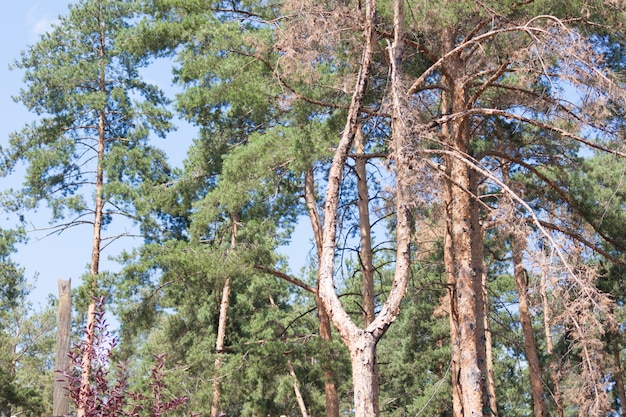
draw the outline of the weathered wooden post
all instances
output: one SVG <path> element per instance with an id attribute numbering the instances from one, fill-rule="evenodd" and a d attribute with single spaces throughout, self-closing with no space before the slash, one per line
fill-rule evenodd
<path id="1" fill-rule="evenodd" d="M 56 348 L 55 371 L 53 390 L 53 416 L 63 416 L 69 414 L 69 400 L 66 389 L 67 385 L 66 379 L 62 372 L 67 371 L 70 364 L 68 355 L 70 347 L 71 323 L 71 296 L 70 292 L 71 286 L 71 279 L 66 281 L 59 278 L 58 283 L 59 299 L 57 319 L 57 333 Z"/>

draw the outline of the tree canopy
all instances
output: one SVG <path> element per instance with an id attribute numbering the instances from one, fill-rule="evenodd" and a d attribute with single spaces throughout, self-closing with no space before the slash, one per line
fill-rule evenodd
<path id="1" fill-rule="evenodd" d="M 172 400 L 189 399 L 184 406 L 167 412 L 241 416 L 455 416 L 608 416 L 624 414 L 623 341 L 624 206 L 625 6 L 617 1 L 510 1 L 330 0 L 317 4 L 299 0 L 253 1 L 82 0 L 15 63 L 26 72 L 19 100 L 34 114 L 33 122 L 12 136 L 3 152 L 3 172 L 9 176 L 20 160 L 27 166 L 21 189 L 7 190 L 6 210 L 19 206 L 26 215 L 43 200 L 51 207 L 54 232 L 85 223 L 93 226 L 91 265 L 78 296 L 89 306 L 80 391 L 85 393 L 103 365 L 91 364 L 95 296 L 103 295 L 119 322 L 119 346 L 107 355 L 128 362 L 124 384 L 145 395 L 156 385 L 145 381 L 155 355 L 169 354 L 158 366 Z M 118 213 L 129 218 L 141 243 L 114 255 L 120 271 L 101 271 L 98 266 L 107 226 Z M 153 138 L 169 136 L 172 114 L 192 124 L 197 132 L 182 167 L 172 168 Z M 170 98 L 139 76 L 157 59 L 169 65 L 178 93 Z M 19 268 L 10 262 L 11 236 L 7 235 L 6 276 L 0 294 L 13 309 L 21 293 Z M 304 263 L 296 272 L 282 250 L 286 246 Z M 81 393 L 75 406 L 81 417 L 90 409 Z M 42 413 L 14 399 L 10 406 Z M 12 369 L 17 381 L 23 362 L 20 358 Z M 298 232 L 310 227 L 310 242 Z"/>

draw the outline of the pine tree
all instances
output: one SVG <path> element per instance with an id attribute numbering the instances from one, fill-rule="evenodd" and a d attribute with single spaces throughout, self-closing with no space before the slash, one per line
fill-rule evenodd
<path id="1" fill-rule="evenodd" d="M 121 214 L 135 221 L 140 220 L 139 201 L 143 192 L 155 183 L 166 182 L 167 168 L 163 153 L 147 144 L 150 132 L 162 136 L 171 129 L 166 99 L 157 88 L 142 81 L 137 70 L 147 62 L 118 47 L 117 40 L 134 15 L 133 3 L 104 0 L 86 0 L 70 6 L 68 15 L 60 18 L 59 22 L 33 46 L 23 53 L 16 66 L 25 71 L 25 85 L 16 99 L 41 118 L 12 136 L 5 160 L 9 167 L 21 160 L 26 161 L 26 173 L 21 193 L 28 206 L 32 207 L 45 200 L 52 211 L 53 230 L 57 232 L 82 224 L 93 225 L 92 253 L 89 273 L 86 277 L 87 297 L 95 300 L 99 292 L 100 259 L 105 239 L 103 232 L 114 214 Z M 86 349 L 83 361 L 83 384 L 87 386 L 90 376 L 90 349 Z M 94 323 L 95 301 L 88 301 L 87 328 L 92 329 Z M 78 414 L 82 416 L 83 408 L 79 405 Z"/>

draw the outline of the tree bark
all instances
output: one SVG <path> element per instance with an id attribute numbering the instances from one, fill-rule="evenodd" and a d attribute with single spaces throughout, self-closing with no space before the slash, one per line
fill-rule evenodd
<path id="1" fill-rule="evenodd" d="M 460 364 L 459 333 L 459 322 L 456 289 L 456 279 L 454 263 L 454 242 L 452 234 L 452 217 L 451 206 L 452 202 L 451 185 L 447 180 L 444 186 L 444 201 L 446 213 L 446 225 L 444 239 L 444 251 L 443 256 L 446 278 L 447 296 L 449 304 L 450 343 L 451 349 L 452 399 L 454 416 L 463 416 L 462 395 L 462 388 L 460 384 Z M 447 163 L 446 164 L 449 168 L 449 157 L 446 156 Z"/>
<path id="2" fill-rule="evenodd" d="M 63 373 L 68 371 L 70 364 L 69 355 L 71 336 L 71 280 L 64 280 L 58 279 L 59 297 L 57 319 L 57 335 L 56 346 L 55 371 L 53 387 L 53 416 L 64 416 L 69 414 L 69 399 L 67 391 L 67 381 Z"/>
<path id="3" fill-rule="evenodd" d="M 226 278 L 223 286 L 218 323 L 218 330 L 216 340 L 216 357 L 214 363 L 214 375 L 212 384 L 213 390 L 213 394 L 211 406 L 211 417 L 219 417 L 219 412 L 221 393 L 221 370 L 223 362 L 223 358 L 225 343 L 227 321 L 228 317 L 229 301 L 231 289 L 231 276 Z M 239 216 L 236 212 L 231 215 L 232 224 L 232 228 L 230 248 L 232 250 L 235 248 L 238 229 Z"/>
<path id="4" fill-rule="evenodd" d="M 450 207 L 452 244 L 455 279 L 453 292 L 456 298 L 450 302 L 456 306 L 457 321 L 456 326 L 457 335 L 451 337 L 457 340 L 459 353 L 458 388 L 461 397 L 462 417 L 494 415 L 496 410 L 491 409 L 492 401 L 489 394 L 488 383 L 485 320 L 486 311 L 482 278 L 483 274 L 482 231 L 476 199 L 478 194 L 478 173 L 460 159 L 454 158 L 456 153 L 463 158 L 470 153 L 469 141 L 470 137 L 468 120 L 464 118 L 456 118 L 448 123 L 447 147 L 454 153 L 449 159 L 450 200 L 445 203 Z M 444 76 L 452 112 L 463 111 L 468 103 L 468 94 L 463 82 L 463 63 L 458 52 L 450 56 L 445 65 Z M 455 39 L 451 28 L 445 28 L 442 33 L 443 51 L 453 50 Z"/>
<path id="5" fill-rule="evenodd" d="M 482 288 L 483 288 L 484 304 L 485 311 L 484 312 L 485 340 L 487 379 L 487 385 L 489 397 L 489 406 L 492 411 L 493 416 L 497 417 L 496 386 L 494 365 L 493 356 L 493 341 L 489 317 L 489 303 L 487 283 L 487 274 L 485 265 L 483 261 Z M 481 238 L 482 241 L 485 238 Z"/>
<path id="6" fill-rule="evenodd" d="M 363 332 L 359 332 L 349 343 L 349 347 L 351 359 L 353 387 L 354 391 L 354 402 L 355 416 L 378 416 L 378 404 L 376 394 L 371 388 L 377 385 L 376 364 L 376 345 L 377 341 L 371 333 Z"/>
<path id="7" fill-rule="evenodd" d="M 525 355 L 529 366 L 529 373 L 531 384 L 531 392 L 533 400 L 533 409 L 535 417 L 548 417 L 548 412 L 544 396 L 543 384 L 541 368 L 537 351 L 537 346 L 531 319 L 528 298 L 528 277 L 525 269 L 523 265 L 523 252 L 525 249 L 525 242 L 524 237 L 520 236 L 514 231 L 511 237 L 512 259 L 513 257 L 515 281 L 518 293 L 520 322 L 522 329 L 524 340 Z"/>

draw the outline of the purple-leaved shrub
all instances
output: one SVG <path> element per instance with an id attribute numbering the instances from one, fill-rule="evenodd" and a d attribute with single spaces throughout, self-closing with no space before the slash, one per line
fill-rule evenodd
<path id="1" fill-rule="evenodd" d="M 104 315 L 104 301 L 101 297 L 97 304 L 95 325 L 93 331 L 93 344 L 91 348 L 92 362 L 91 376 L 89 384 L 83 384 L 81 376 L 81 362 L 88 344 L 83 340 L 75 345 L 69 354 L 71 361 L 71 369 L 63 373 L 68 383 L 67 390 L 70 401 L 77 409 L 81 398 L 86 399 L 84 405 L 85 417 L 160 417 L 171 411 L 175 410 L 188 401 L 187 397 L 174 397 L 168 399 L 165 393 L 167 388 L 164 379 L 165 354 L 153 355 L 156 361 L 151 371 L 148 381 L 150 394 L 148 395 L 129 389 L 129 374 L 127 370 L 127 363 L 121 361 L 113 370 L 110 363 L 112 354 L 118 340 L 110 334 Z M 191 417 L 199 416 L 199 413 L 191 413 Z M 90 330 L 86 328 L 85 332 L 87 336 Z"/>

